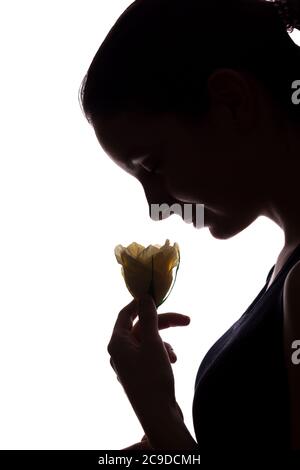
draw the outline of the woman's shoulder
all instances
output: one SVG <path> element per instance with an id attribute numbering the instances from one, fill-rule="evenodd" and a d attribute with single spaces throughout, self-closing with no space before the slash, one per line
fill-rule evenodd
<path id="1" fill-rule="evenodd" d="M 283 298 L 284 318 L 285 322 L 286 320 L 292 321 L 295 326 L 296 321 L 300 326 L 300 313 L 299 315 L 300 307 L 300 261 L 297 262 L 289 271 L 285 279 L 283 290 Z"/>
<path id="2" fill-rule="evenodd" d="M 284 289 L 299 287 L 300 279 L 300 260 L 298 260 L 291 268 L 288 272 L 287 276 L 286 277 L 284 285 Z"/>

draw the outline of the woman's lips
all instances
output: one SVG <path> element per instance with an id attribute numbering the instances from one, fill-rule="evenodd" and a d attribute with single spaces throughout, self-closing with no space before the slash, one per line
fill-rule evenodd
<path id="1" fill-rule="evenodd" d="M 209 227 L 211 223 L 211 213 L 212 213 L 205 205 L 202 210 L 203 210 L 203 213 L 201 214 L 200 225 L 199 224 L 199 220 L 198 223 L 199 228 Z M 197 218 L 193 213 L 193 224 L 196 228 L 197 224 Z"/>
<path id="2" fill-rule="evenodd" d="M 204 204 L 196 203 L 187 203 L 177 200 L 175 201 L 168 201 L 163 203 L 166 205 L 166 210 L 159 213 L 159 220 L 163 220 L 173 214 L 176 213 L 181 216 L 184 222 L 190 224 L 192 223 L 194 227 L 201 228 L 208 226 L 210 222 L 212 210 Z M 178 205 L 179 207 L 176 211 L 171 210 L 169 213 L 169 209 L 171 209 L 172 205 Z M 162 203 L 158 203 L 154 204 L 161 207 Z M 150 206 L 152 207 L 153 202 Z"/>

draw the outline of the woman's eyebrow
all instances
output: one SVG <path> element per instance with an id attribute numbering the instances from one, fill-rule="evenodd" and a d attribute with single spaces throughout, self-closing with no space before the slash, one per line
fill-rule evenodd
<path id="1" fill-rule="evenodd" d="M 133 158 L 127 157 L 125 162 L 124 160 L 120 163 L 119 164 L 123 169 L 131 174 L 136 171 L 139 167 L 138 163 L 142 161 L 145 157 L 143 156 L 141 157 L 135 157 Z"/>
<path id="2" fill-rule="evenodd" d="M 129 170 L 135 170 L 140 167 L 139 166 L 138 164 L 144 161 L 149 155 L 149 154 L 144 153 L 139 156 L 140 157 L 128 158 L 126 164 L 126 168 Z"/>
<path id="3" fill-rule="evenodd" d="M 134 158 L 131 160 L 134 165 L 143 161 L 150 155 L 148 154 L 143 154 L 142 156 Z"/>

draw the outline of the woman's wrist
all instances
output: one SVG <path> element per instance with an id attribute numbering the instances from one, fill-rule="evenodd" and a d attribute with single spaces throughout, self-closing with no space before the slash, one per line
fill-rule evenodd
<path id="1" fill-rule="evenodd" d="M 184 422 L 183 417 L 176 403 L 172 405 L 150 409 L 142 416 L 138 417 L 150 444 L 155 450 L 197 450 L 198 445 L 190 433 Z"/>

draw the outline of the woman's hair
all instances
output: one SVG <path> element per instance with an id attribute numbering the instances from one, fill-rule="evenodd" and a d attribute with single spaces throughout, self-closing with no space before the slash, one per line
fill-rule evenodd
<path id="1" fill-rule="evenodd" d="M 249 72 L 260 81 L 282 109 L 286 111 L 289 118 L 293 120 L 300 120 L 300 110 L 292 101 L 292 82 L 300 78 L 300 47 L 295 44 L 288 33 L 295 27 L 300 29 L 300 0 L 277 1 L 257 0 L 136 0 L 123 13 L 107 35 L 95 56 L 81 85 L 80 94 L 81 105 L 87 119 L 92 124 L 97 117 L 110 116 L 125 111 L 132 111 L 155 114 L 172 112 L 190 119 L 199 118 L 209 109 L 209 101 L 207 89 L 207 79 L 213 71 L 219 68 L 230 68 Z"/>

